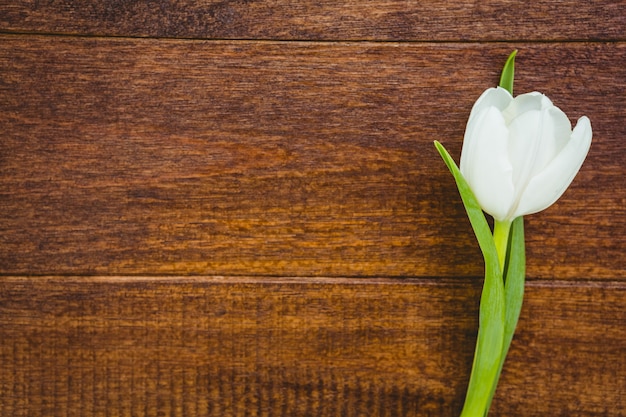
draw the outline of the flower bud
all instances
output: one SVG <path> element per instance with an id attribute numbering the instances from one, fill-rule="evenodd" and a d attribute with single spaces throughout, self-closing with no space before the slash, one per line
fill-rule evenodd
<path id="1" fill-rule="evenodd" d="M 544 95 L 537 92 L 523 94 L 513 98 L 507 90 L 499 87 L 486 90 L 474 105 L 467 124 L 461 156 L 460 169 L 484 211 L 500 221 L 511 221 L 517 217 L 535 213 L 548 208 L 563 194 L 579 170 L 588 152 L 592 137 L 590 120 L 584 116 L 579 119 L 573 131 L 568 117 Z"/>

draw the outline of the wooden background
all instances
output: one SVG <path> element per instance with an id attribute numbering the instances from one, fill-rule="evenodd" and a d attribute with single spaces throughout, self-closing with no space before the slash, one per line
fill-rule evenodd
<path id="1" fill-rule="evenodd" d="M 528 285 L 521 321 L 494 403 L 493 416 L 626 416 L 626 123 L 626 1 L 399 1 L 386 0 L 352 1 L 27 1 L 0 1 L 0 416 L 456 416 L 461 409 L 473 353 L 483 264 L 452 179 L 431 143 L 440 139 L 457 159 L 470 106 L 485 88 L 496 85 L 505 57 L 517 47 L 516 94 L 536 90 L 545 93 L 574 120 L 589 115 L 595 133 L 589 157 L 569 190 L 553 208 L 527 218 Z"/>

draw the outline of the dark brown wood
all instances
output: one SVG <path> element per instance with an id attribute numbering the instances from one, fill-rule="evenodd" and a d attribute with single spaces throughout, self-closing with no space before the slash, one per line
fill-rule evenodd
<path id="1" fill-rule="evenodd" d="M 161 278 L 31 278 L 4 277 L 0 283 L 0 413 L 13 416 L 120 415 L 149 416 L 400 416 L 458 416 L 471 363 L 476 326 L 476 302 L 480 290 L 478 282 L 457 280 L 327 279 L 308 280 L 284 279 L 181 277 Z M 623 394 L 626 378 L 626 300 L 626 286 L 622 283 L 534 282 L 529 283 L 521 322 L 494 405 L 493 416 L 616 416 L 626 414 L 626 398 Z"/>
<path id="2" fill-rule="evenodd" d="M 4 36 L 0 43 L 0 64 L 3 76 L 0 104 L 1 157 L 0 172 L 0 271 L 9 274 L 172 274 L 324 276 L 481 276 L 481 258 L 451 178 L 431 142 L 440 139 L 458 156 L 470 106 L 484 89 L 496 84 L 501 63 L 513 46 L 473 44 L 206 42 Z M 528 218 L 529 273 L 530 277 L 624 279 L 626 175 L 624 171 L 626 126 L 623 122 L 626 46 L 619 44 L 520 44 L 516 91 L 543 90 L 574 119 L 586 113 L 594 125 L 594 141 L 588 160 L 572 186 L 555 208 Z"/>
<path id="3" fill-rule="evenodd" d="M 457 416 L 462 404 L 473 355 L 482 270 L 481 258 L 451 177 L 431 145 L 438 138 L 458 160 L 465 123 L 472 103 L 485 88 L 496 85 L 504 58 L 518 47 L 516 92 L 543 91 L 574 120 L 588 114 L 595 130 L 590 155 L 572 186 L 554 208 L 527 218 L 528 281 L 524 308 L 490 416 L 626 416 L 626 236 L 626 125 L 623 118 L 626 107 L 626 1 L 395 1 L 187 1 L 165 2 L 86 1 L 0 1 L 0 416 L 47 416 Z"/>
<path id="4" fill-rule="evenodd" d="M 488 0 L 478 2 L 470 0 L 448 1 L 421 0 L 417 1 L 362 0 L 252 1 L 246 0 L 226 1 L 220 0 L 161 2 L 100 1 L 94 0 L 76 2 L 50 1 L 2 0 L 0 4 L 0 31 L 102 35 L 111 36 L 133 36 L 238 39 L 363 40 L 441 40 L 449 41 L 468 40 L 476 41 L 527 40 L 625 40 L 626 1 L 600 0 L 583 2 L 575 0 L 537 0 L 530 4 L 526 2 Z"/>

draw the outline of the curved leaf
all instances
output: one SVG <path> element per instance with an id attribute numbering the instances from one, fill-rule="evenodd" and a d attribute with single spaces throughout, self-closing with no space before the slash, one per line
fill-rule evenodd
<path id="1" fill-rule="evenodd" d="M 441 143 L 435 140 L 435 146 L 454 177 L 456 183 L 471 224 L 482 252 L 485 264 L 485 278 L 480 302 L 479 321 L 479 326 L 473 365 L 464 406 L 461 416 L 477 416 L 482 417 L 486 412 L 499 374 L 504 341 L 505 307 L 504 285 L 496 247 L 488 224 L 477 200 L 455 162 Z"/>

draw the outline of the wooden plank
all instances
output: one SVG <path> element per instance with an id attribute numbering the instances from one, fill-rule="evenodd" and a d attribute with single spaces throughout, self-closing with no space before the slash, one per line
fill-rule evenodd
<path id="1" fill-rule="evenodd" d="M 67 277 L 25 278 L 4 276 L 0 282 L 0 411 L 2 415 L 23 416 L 125 415 L 144 416 L 262 416 L 266 415 L 367 416 L 456 416 L 461 406 L 472 357 L 480 282 L 472 280 L 324 279 L 192 278 Z M 494 416 L 516 415 L 533 416 L 560 415 L 617 416 L 626 414 L 626 361 L 626 286 L 622 283 L 601 282 L 530 281 L 520 324 L 494 405 Z"/>
<path id="2" fill-rule="evenodd" d="M 452 180 L 431 143 L 441 139 L 455 156 L 459 153 L 466 119 L 472 104 L 483 89 L 496 84 L 503 58 L 513 47 L 506 45 L 448 44 L 214 42 L 7 36 L 0 40 L 1 91 L 0 96 L 0 272 L 7 274 L 164 274 L 338 276 L 481 276 L 481 259 Z M 579 176 L 556 207 L 528 219 L 529 274 L 534 277 L 612 279 L 625 279 L 626 171 L 626 127 L 623 122 L 626 44 L 520 44 L 517 92 L 537 89 L 545 92 L 574 119 L 586 113 L 592 120 L 595 137 L 591 152 Z"/>
<path id="3" fill-rule="evenodd" d="M 449 41 L 466 40 L 480 41 L 514 40 L 625 40 L 626 1 L 598 0 L 591 2 L 538 0 L 533 3 L 489 0 L 478 2 L 469 0 L 449 1 L 436 1 L 428 0 L 409 2 L 382 0 L 359 1 L 311 0 L 294 2 L 285 0 L 245 1 L 184 1 L 152 3 L 88 0 L 76 4 L 67 2 L 42 2 L 5 0 L 0 2 L 0 30 L 16 32 L 79 34 L 114 36 L 130 36 L 243 39 L 358 40 L 441 40 Z"/>

